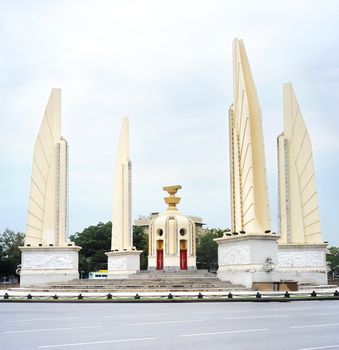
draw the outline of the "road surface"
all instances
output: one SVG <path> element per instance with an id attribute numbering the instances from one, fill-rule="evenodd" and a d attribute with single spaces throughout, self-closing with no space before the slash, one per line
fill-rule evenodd
<path id="1" fill-rule="evenodd" d="M 284 350 L 339 349 L 339 301 L 309 301 L 284 303 L 274 302 L 266 303 L 183 303 L 141 304 L 94 304 L 20 303 L 0 303 L 0 320 L 1 330 L 0 349 L 6 350 L 55 349 L 67 349 L 102 350 L 107 349 L 132 350 L 171 350 L 175 349 L 196 350 L 214 349 L 231 350 L 275 349 Z"/>

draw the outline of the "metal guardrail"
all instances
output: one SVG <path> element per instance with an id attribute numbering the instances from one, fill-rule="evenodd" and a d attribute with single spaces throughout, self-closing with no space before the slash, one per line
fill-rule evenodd
<path id="1" fill-rule="evenodd" d="M 258 292 L 249 294 L 239 294 L 230 292 L 224 295 L 213 295 L 200 293 L 192 295 L 183 295 L 172 293 L 157 295 L 145 295 L 137 293 L 133 295 L 128 295 L 122 296 L 109 293 L 107 294 L 94 295 L 70 293 L 65 293 L 50 295 L 43 295 L 33 292 L 26 295 L 11 295 L 6 292 L 2 294 L 0 292 L 0 301 L 4 302 L 8 301 L 15 302 L 29 301 L 40 302 L 52 302 L 56 301 L 73 302 L 83 301 L 90 302 L 129 302 L 133 301 L 154 302 L 177 301 L 183 302 L 192 301 L 238 301 L 271 301 L 324 300 L 339 300 L 339 293 L 338 289 L 333 292 L 317 292 L 313 290 L 311 293 L 295 293 L 286 291 L 285 293 L 263 293 Z"/>

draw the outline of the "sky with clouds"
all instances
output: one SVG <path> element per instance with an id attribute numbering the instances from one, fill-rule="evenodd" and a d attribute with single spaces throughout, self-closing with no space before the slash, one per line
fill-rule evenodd
<path id="1" fill-rule="evenodd" d="M 339 245 L 337 218 L 339 214 L 339 187 L 337 178 L 339 169 L 339 101 L 339 1 L 273 1 L 163 0 L 59 1 L 0 1 L 0 116 L 1 120 L 0 139 L 0 229 L 25 230 L 33 146 L 51 89 L 56 86 L 62 89 L 62 132 L 70 146 L 70 235 L 90 225 L 111 220 L 112 214 L 114 162 L 122 116 L 130 116 L 131 156 L 133 167 L 133 217 L 164 210 L 162 185 L 182 184 L 180 209 L 183 213 L 202 216 L 208 227 L 230 227 L 227 112 L 232 100 L 232 41 L 236 36 L 244 39 L 262 109 L 273 230 L 277 230 L 277 182 L 276 137 L 282 130 L 282 83 L 292 82 L 312 140 L 324 239 L 332 245 Z"/>

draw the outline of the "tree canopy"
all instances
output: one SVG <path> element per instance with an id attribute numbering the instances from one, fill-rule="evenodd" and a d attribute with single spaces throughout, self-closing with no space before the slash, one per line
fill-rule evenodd
<path id="1" fill-rule="evenodd" d="M 206 229 L 204 233 L 197 241 L 197 247 L 196 251 L 197 259 L 197 268 L 203 269 L 216 270 L 218 266 L 218 248 L 217 244 L 213 239 L 222 237 L 224 230 L 218 229 Z"/>
<path id="2" fill-rule="evenodd" d="M 332 271 L 336 271 L 339 272 L 339 247 L 331 247 L 328 249 L 330 254 L 327 254 L 327 261 L 330 262 L 330 266 L 332 270 Z"/>
<path id="3" fill-rule="evenodd" d="M 16 270 L 21 261 L 21 253 L 18 247 L 23 246 L 24 242 L 24 234 L 20 232 L 15 232 L 11 230 L 7 229 L 0 235 L 0 276 L 12 276 L 16 274 Z"/>
<path id="4" fill-rule="evenodd" d="M 139 226 L 133 226 L 133 244 L 136 248 L 138 250 L 142 250 L 143 252 L 140 256 L 140 269 L 143 270 L 147 270 L 148 266 L 148 235 L 145 234 L 143 228 Z"/>
<path id="5" fill-rule="evenodd" d="M 92 271 L 96 271 L 102 269 L 107 269 L 107 257 L 105 253 L 111 251 L 111 247 L 112 221 L 105 223 L 100 222 L 95 226 L 89 226 L 82 231 L 70 236 L 70 240 L 82 248 L 79 253 L 79 271 L 86 274 Z M 148 238 L 143 232 L 142 228 L 134 226 L 133 229 L 133 242 L 137 250 L 143 250 L 141 257 L 141 261 L 140 265 L 141 269 L 147 269 L 148 243 Z"/>
<path id="6" fill-rule="evenodd" d="M 86 228 L 81 232 L 78 232 L 70 236 L 70 240 L 74 242 L 78 246 L 82 248 L 79 253 L 79 271 L 87 273 L 91 271 L 96 271 L 100 269 L 107 269 L 107 257 L 104 253 L 110 251 L 111 247 L 111 240 L 112 224 L 110 220 L 109 222 L 105 223 L 100 222 L 95 226 L 90 226 Z"/>

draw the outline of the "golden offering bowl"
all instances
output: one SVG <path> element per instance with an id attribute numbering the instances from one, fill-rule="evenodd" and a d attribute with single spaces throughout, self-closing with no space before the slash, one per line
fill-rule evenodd
<path id="1" fill-rule="evenodd" d="M 181 198 L 180 197 L 176 197 L 172 196 L 170 197 L 165 197 L 164 199 L 166 204 L 171 205 L 169 206 L 174 206 L 180 202 Z"/>
<path id="2" fill-rule="evenodd" d="M 167 186 L 163 187 L 163 190 L 167 191 L 170 195 L 174 196 L 177 192 L 178 190 L 182 188 L 182 186 L 180 185 L 176 185 L 172 186 Z"/>
<path id="3" fill-rule="evenodd" d="M 172 210 L 176 209 L 176 205 L 180 202 L 181 198 L 180 197 L 176 197 L 175 195 L 180 188 L 181 190 L 182 186 L 180 185 L 176 185 L 172 186 L 167 186 L 163 187 L 163 190 L 167 191 L 170 196 L 164 198 L 166 205 L 167 203 L 169 207 L 167 208 Z"/>

